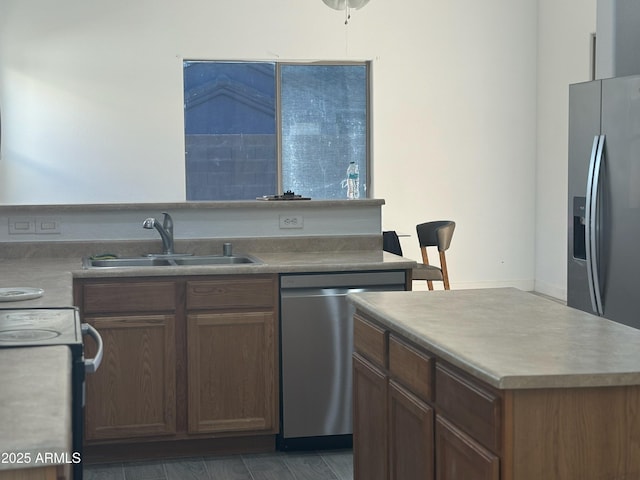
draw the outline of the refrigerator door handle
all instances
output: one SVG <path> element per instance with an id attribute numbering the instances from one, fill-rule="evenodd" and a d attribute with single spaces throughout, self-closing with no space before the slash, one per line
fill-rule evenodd
<path id="1" fill-rule="evenodd" d="M 586 229 L 585 248 L 586 246 L 587 276 L 593 312 L 599 315 L 603 314 L 602 302 L 600 290 L 599 273 L 597 257 L 597 224 L 598 216 L 597 212 L 599 183 L 599 176 L 602 164 L 602 158 L 605 139 L 604 135 L 594 137 L 588 176 L 586 198 L 586 213 L 585 217 Z"/>

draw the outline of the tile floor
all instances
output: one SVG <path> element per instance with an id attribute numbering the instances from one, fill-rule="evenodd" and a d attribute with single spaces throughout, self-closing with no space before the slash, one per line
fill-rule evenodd
<path id="1" fill-rule="evenodd" d="M 352 450 L 334 450 L 323 451 L 258 454 L 217 457 L 200 457 L 160 461 L 105 464 L 85 466 L 84 480 L 353 480 Z"/>

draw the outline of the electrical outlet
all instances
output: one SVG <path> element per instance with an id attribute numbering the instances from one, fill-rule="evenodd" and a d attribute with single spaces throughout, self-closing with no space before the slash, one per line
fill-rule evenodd
<path id="1" fill-rule="evenodd" d="M 279 229 L 303 229 L 303 215 L 279 215 Z"/>
<path id="2" fill-rule="evenodd" d="M 61 224 L 60 220 L 55 218 L 41 217 L 37 217 L 35 220 L 35 234 L 61 234 Z"/>
<path id="3" fill-rule="evenodd" d="M 34 217 L 13 217 L 9 219 L 9 235 L 24 234 L 36 234 L 36 223 Z"/>

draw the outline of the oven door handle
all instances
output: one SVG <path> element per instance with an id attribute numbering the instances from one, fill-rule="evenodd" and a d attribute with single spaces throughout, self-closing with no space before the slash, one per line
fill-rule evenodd
<path id="1" fill-rule="evenodd" d="M 98 349 L 96 354 L 93 359 L 84 359 L 85 373 L 95 373 L 99 367 L 101 363 L 103 355 L 103 342 L 101 337 L 99 333 L 95 328 L 88 324 L 82 323 L 81 327 L 83 335 L 88 335 L 93 338 L 97 345 Z"/>

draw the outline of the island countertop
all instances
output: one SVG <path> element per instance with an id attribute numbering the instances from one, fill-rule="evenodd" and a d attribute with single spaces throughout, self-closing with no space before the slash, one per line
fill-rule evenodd
<path id="1" fill-rule="evenodd" d="M 360 310 L 384 326 L 483 381 L 500 389 L 560 388 L 640 385 L 640 331 L 563 305 L 554 301 L 512 288 L 497 289 L 459 290 L 421 292 L 372 292 L 349 294 L 348 299 Z"/>

